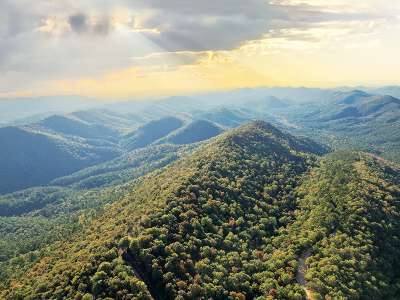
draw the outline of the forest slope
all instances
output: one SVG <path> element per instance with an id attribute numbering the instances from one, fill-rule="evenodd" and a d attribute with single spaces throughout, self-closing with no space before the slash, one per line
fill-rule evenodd
<path id="1" fill-rule="evenodd" d="M 0 129 L 0 141 L 2 141 L 2 146 L 0 150 L 0 176 L 1 180 L 0 185 L 0 194 L 10 192 L 29 187 L 48 183 L 52 179 L 72 173 L 80 169 L 112 159 L 120 154 L 120 150 L 106 145 L 96 145 L 88 143 L 85 139 L 79 138 L 67 138 L 60 135 L 38 132 L 27 128 L 13 127 L 4 127 Z"/>
<path id="2" fill-rule="evenodd" d="M 4 280 L 0 297 L 7 299 L 246 299 L 305 299 L 308 294 L 317 299 L 398 299 L 400 294 L 398 249 L 400 238 L 400 170 L 398 166 L 371 155 L 357 152 L 338 152 L 319 159 L 316 154 L 325 152 L 316 145 L 282 132 L 264 122 L 254 122 L 218 136 L 189 156 L 178 161 L 165 169 L 156 171 L 138 180 L 121 200 L 107 206 L 96 216 L 90 217 L 86 226 L 67 243 L 55 243 L 37 254 L 35 260 L 28 254 L 3 267 L 9 271 L 8 280 Z M 303 273 L 299 276 L 299 267 Z"/>
<path id="3" fill-rule="evenodd" d="M 282 267 L 292 274 L 296 271 L 292 261 L 307 257 L 305 275 L 307 290 L 312 292 L 314 299 L 398 299 L 400 294 L 399 285 L 399 267 L 398 252 L 400 233 L 400 170 L 397 166 L 365 153 L 349 152 L 339 152 L 322 159 L 318 167 L 313 169 L 297 190 L 297 195 L 300 199 L 295 222 L 282 231 L 273 243 L 276 248 L 270 257 L 278 256 L 284 259 Z M 297 283 L 292 276 L 290 280 L 284 284 L 278 281 L 269 281 L 270 286 L 279 290 L 285 288 L 295 289 Z M 278 268 L 270 271 L 277 272 Z"/>
<path id="4" fill-rule="evenodd" d="M 39 259 L 31 268 L 29 262 L 11 266 L 16 278 L 5 284 L 6 288 L 1 295 L 9 300 L 19 297 L 28 299 L 71 298 L 80 299 L 86 297 L 127 299 L 133 295 L 140 298 L 150 297 L 150 292 L 156 290 L 160 292 L 152 297 L 189 297 L 193 295 L 212 295 L 215 299 L 258 296 L 263 294 L 261 287 L 255 284 L 254 272 L 262 265 L 256 263 L 263 257 L 257 248 L 267 243 L 279 227 L 285 226 L 291 221 L 295 198 L 292 193 L 300 177 L 315 161 L 314 152 L 324 151 L 280 131 L 265 123 L 255 122 L 218 137 L 187 158 L 182 160 L 163 170 L 144 177 L 124 199 L 109 206 L 69 243 L 57 243 L 42 252 Z M 208 266 L 214 268 L 216 273 L 206 275 Z M 301 296 L 301 287 L 297 291 Z"/>

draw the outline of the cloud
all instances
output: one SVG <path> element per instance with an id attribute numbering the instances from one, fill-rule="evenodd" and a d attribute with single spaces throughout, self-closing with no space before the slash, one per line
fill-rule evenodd
<path id="1" fill-rule="evenodd" d="M 145 56 L 137 57 L 130 57 L 132 64 L 139 67 L 145 67 L 150 68 L 154 71 L 156 69 L 161 69 L 165 71 L 167 69 L 172 69 L 175 67 L 183 65 L 190 65 L 200 61 L 200 60 L 205 59 L 213 55 L 212 51 L 180 51 L 176 52 L 163 52 L 153 53 Z"/>
<path id="2" fill-rule="evenodd" d="M 110 17 L 106 16 L 99 16 L 91 17 L 82 13 L 71 15 L 68 18 L 68 22 L 72 31 L 79 34 L 88 33 L 93 34 L 106 35 L 110 32 L 111 28 L 111 22 Z"/>
<path id="3" fill-rule="evenodd" d="M 169 68 L 179 65 L 194 64 L 209 57 L 209 53 L 237 49 L 255 41 L 264 41 L 271 37 L 288 41 L 323 39 L 323 34 L 319 35 L 314 34 L 321 27 L 326 28 L 331 23 L 336 28 L 340 24 L 351 24 L 351 22 L 399 22 L 400 5 L 390 3 L 390 10 L 379 0 L 269 0 L 221 0 L 215 1 L 207 0 L 197 1 L 177 0 L 95 0 L 56 0 L 0 0 L 0 92 L 21 88 L 22 82 L 27 82 L 31 85 L 52 79 L 66 79 L 75 77 L 100 76 L 119 69 L 137 66 L 144 68 Z"/>
<path id="4" fill-rule="evenodd" d="M 69 23 L 71 27 L 72 30 L 78 33 L 86 32 L 88 28 L 87 19 L 86 15 L 82 14 L 75 14 L 77 15 L 73 15 L 69 16 Z"/>

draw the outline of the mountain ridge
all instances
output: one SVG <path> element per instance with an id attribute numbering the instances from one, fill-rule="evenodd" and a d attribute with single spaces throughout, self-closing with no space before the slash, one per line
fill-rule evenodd
<path id="1" fill-rule="evenodd" d="M 256 122 L 213 139 L 189 156 L 160 171 L 148 175 L 138 180 L 132 194 L 124 197 L 107 208 L 98 219 L 93 221 L 93 223 L 80 238 L 78 234 L 78 244 L 66 246 L 74 250 L 80 242 L 86 244 L 85 239 L 89 239 L 92 246 L 88 248 L 81 248 L 79 258 L 72 252 L 67 260 L 71 259 L 86 260 L 94 256 L 87 251 L 97 252 L 104 247 L 103 242 L 112 247 L 104 253 L 110 253 L 112 268 L 128 268 L 135 283 L 131 288 L 137 291 L 141 290 L 141 295 L 149 295 L 141 282 L 128 262 L 121 261 L 115 253 L 121 245 L 117 247 L 118 237 L 122 237 L 126 234 L 140 233 L 138 226 L 152 225 L 141 215 L 160 213 L 165 204 L 169 212 L 169 205 L 175 203 L 172 198 L 177 197 L 182 199 L 182 205 L 196 205 L 193 201 L 190 190 L 195 182 L 201 185 L 205 184 L 212 188 L 213 197 L 222 197 L 233 204 L 232 208 L 237 205 L 234 199 L 229 197 L 241 191 L 235 188 L 225 181 L 224 177 L 234 178 L 233 174 L 237 174 L 236 183 L 242 185 L 243 205 L 248 201 L 258 201 L 252 198 L 256 195 L 251 192 L 254 188 L 253 183 L 261 189 L 262 183 L 257 181 L 251 182 L 256 178 L 269 181 L 269 176 L 276 176 L 271 170 L 266 173 L 261 171 L 276 168 L 291 175 L 285 179 L 274 179 L 285 181 L 299 172 L 303 172 L 308 168 L 306 161 L 312 159 L 313 154 L 300 153 L 290 149 L 291 140 L 284 144 L 285 134 L 262 122 Z M 52 272 L 60 272 L 65 276 L 73 270 L 62 270 L 66 262 L 59 261 L 58 255 L 66 255 L 62 245 L 50 247 L 49 257 L 42 262 L 38 262 L 28 271 L 29 277 L 34 278 L 36 282 L 52 280 Z M 87 263 L 80 262 L 75 264 L 74 270 L 84 276 L 73 281 L 89 283 L 83 274 L 91 270 L 102 269 L 108 257 L 98 253 L 96 264 L 85 271 Z M 35 291 L 31 290 L 29 292 L 45 298 L 58 292 L 52 287 L 55 281 L 44 290 L 40 288 Z M 213 183 L 198 180 L 210 172 L 210 176 L 222 177 Z M 229 222 L 229 217 L 224 214 L 223 221 L 219 226 L 224 226 L 225 222 Z M 286 197 L 284 189 L 280 192 L 276 190 L 277 194 L 282 193 L 282 197 Z M 155 216 L 153 220 L 165 220 Z M 252 205 L 246 207 L 254 212 Z M 111 288 L 107 293 L 114 295 Z M 215 190 L 218 186 L 223 189 L 219 191 Z M 89 285 L 96 290 L 94 283 Z M 290 200 L 285 198 L 289 207 Z M 280 167 L 287 164 L 287 169 Z M 263 152 L 271 159 L 265 158 Z M 100 294 L 106 292 L 101 288 Z M 50 268 L 55 263 L 53 271 Z M 91 276 L 97 276 L 95 271 Z M 100 234 L 101 238 L 94 238 Z M 200 211 L 202 206 L 197 206 Z M 189 187 L 189 191 L 183 190 Z M 90 294 L 93 290 L 87 290 Z M 78 271 L 81 267 L 85 269 Z M 216 172 L 221 172 L 219 176 Z M 287 189 L 291 189 L 290 184 Z M 60 246 L 60 250 L 55 250 Z M 32 283 L 38 288 L 37 284 Z"/>
<path id="2" fill-rule="evenodd" d="M 397 247 L 400 234 L 400 167 L 373 155 L 352 151 L 335 152 L 323 157 L 317 155 L 327 153 L 324 148 L 286 133 L 263 121 L 255 121 L 213 138 L 189 154 L 162 169 L 158 169 L 137 179 L 129 185 L 129 189 L 89 218 L 80 232 L 75 232 L 68 241 L 56 242 L 45 247 L 35 259 L 28 254 L 20 256 L 20 265 L 2 263 L 3 275 L 9 278 L 0 296 L 9 299 L 32 297 L 45 299 L 58 298 L 100 299 L 132 297 L 143 299 L 273 299 L 340 298 L 364 298 L 372 295 L 376 300 L 399 296 L 398 279 Z"/>

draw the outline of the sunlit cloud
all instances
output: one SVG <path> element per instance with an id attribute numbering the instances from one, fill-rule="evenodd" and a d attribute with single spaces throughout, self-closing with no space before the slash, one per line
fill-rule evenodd
<path id="1" fill-rule="evenodd" d="M 157 0 L 141 1 L 137 0 L 95 1 L 2 0 L 0 7 L 0 96 L 27 93 L 37 94 L 66 93 L 129 97 L 141 94 L 154 94 L 179 93 L 194 90 L 278 84 L 285 85 L 317 85 L 346 84 L 360 79 L 360 84 L 383 80 L 388 83 L 396 80 L 391 71 L 383 70 L 400 46 L 396 38 L 400 31 L 400 5 L 386 0 L 270 0 L 232 0 L 187 2 L 182 0 L 161 1 Z M 375 72 L 366 72 L 367 64 Z M 385 74 L 377 76 L 377 69 Z M 342 74 L 345 67 L 349 70 L 346 74 Z M 371 63 L 371 55 L 375 55 L 375 60 Z"/>

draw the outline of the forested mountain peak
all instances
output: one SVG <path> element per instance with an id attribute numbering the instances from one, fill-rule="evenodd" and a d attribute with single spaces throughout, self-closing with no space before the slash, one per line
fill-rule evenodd
<path id="1" fill-rule="evenodd" d="M 164 138 L 158 141 L 160 143 L 185 144 L 188 144 L 203 141 L 211 138 L 219 134 L 224 131 L 221 127 L 210 121 L 199 119 L 201 120 L 195 120 L 187 124 L 181 128 L 173 132 Z"/>
<path id="2" fill-rule="evenodd" d="M 82 229 L 67 242 L 56 243 L 38 253 L 25 255 L 2 266 L 4 273 L 10 274 L 0 296 L 6 299 L 248 299 L 340 299 L 344 298 L 364 299 L 371 295 L 374 299 L 395 299 L 399 294 L 397 251 L 400 232 L 400 208 L 399 167 L 370 154 L 347 151 L 334 153 L 322 158 L 315 155 L 325 150 L 317 145 L 279 130 L 267 122 L 256 121 L 224 133 L 207 142 L 192 153 L 168 166 L 146 175 L 131 183 L 128 192 L 90 218 Z"/>
<path id="3" fill-rule="evenodd" d="M 276 129 L 272 125 L 262 122 L 255 122 L 218 136 L 187 157 L 162 170 L 141 178 L 134 186 L 131 193 L 109 206 L 69 243 L 57 243 L 44 252 L 41 258 L 28 269 L 23 277 L 14 279 L 11 283 L 12 288 L 5 291 L 3 296 L 8 299 L 28 296 L 46 299 L 53 297 L 72 298 L 92 297 L 103 299 L 107 297 L 124 299 L 130 295 L 143 299 L 151 297 L 158 298 L 202 297 L 220 299 L 234 299 L 246 295 L 250 298 L 264 294 L 260 286 L 254 286 L 254 273 L 262 272 L 263 266 L 254 264 L 253 259 L 261 262 L 259 248 L 263 245 L 293 218 L 294 190 L 300 178 L 317 160 L 311 151 L 300 151 L 290 146 L 302 145 L 301 141 Z M 220 270 L 220 275 L 209 275 L 207 265 Z M 18 268 L 14 267 L 14 274 L 18 274 Z"/>
<path id="4" fill-rule="evenodd" d="M 262 137 L 269 140 L 282 145 L 292 150 L 302 152 L 318 154 L 322 154 L 327 152 L 327 148 L 324 147 L 316 143 L 309 139 L 300 137 L 295 137 L 288 133 L 282 131 L 277 128 L 268 122 L 262 121 L 256 120 L 258 121 L 253 121 L 234 130 L 229 131 L 226 135 L 227 138 L 238 141 L 242 138 L 243 139 L 242 144 L 248 143 L 248 139 L 252 139 L 256 140 Z M 269 142 L 266 139 L 265 142 Z"/>
<path id="5" fill-rule="evenodd" d="M 338 92 L 334 94 L 333 98 L 335 103 L 340 104 L 346 105 L 355 104 L 359 101 L 372 96 L 372 95 L 360 90 L 352 90 L 354 91 L 344 92 Z"/>

